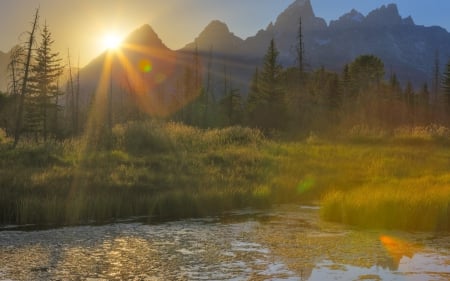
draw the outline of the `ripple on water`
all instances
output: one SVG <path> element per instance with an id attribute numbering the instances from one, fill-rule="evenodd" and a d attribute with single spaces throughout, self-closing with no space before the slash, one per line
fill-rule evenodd
<path id="1" fill-rule="evenodd" d="M 283 206 L 268 213 L 247 211 L 231 214 L 227 217 L 179 221 L 153 225 L 137 223 L 122 223 L 99 226 L 85 226 L 26 232 L 22 231 L 0 231 L 0 280 L 292 280 L 450 280 L 449 270 L 450 262 L 450 236 L 395 232 L 389 233 L 359 231 L 339 225 L 319 222 L 317 208 L 303 208 L 296 206 Z M 386 243 L 382 244 L 381 236 L 392 238 Z"/>

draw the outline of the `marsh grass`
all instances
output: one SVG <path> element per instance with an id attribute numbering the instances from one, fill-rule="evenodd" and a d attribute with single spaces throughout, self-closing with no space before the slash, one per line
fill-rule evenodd
<path id="1" fill-rule="evenodd" d="M 449 229 L 450 177 L 450 151 L 448 129 L 438 126 L 400 129 L 394 132 L 366 132 L 364 128 L 357 130 L 358 139 L 353 135 L 335 140 L 325 140 L 313 134 L 302 142 L 285 142 L 268 140 L 257 130 L 239 127 L 203 130 L 175 123 L 164 123 L 157 121 L 125 123 L 114 128 L 112 147 L 95 147 L 82 138 L 63 142 L 31 143 L 24 142 L 12 151 L 7 141 L 0 145 L 0 224 L 72 224 L 107 221 L 135 216 L 145 216 L 152 220 L 203 216 L 216 214 L 231 209 L 246 207 L 266 208 L 274 204 L 298 202 L 322 204 L 321 214 L 324 219 L 366 227 L 434 230 Z"/>
<path id="2" fill-rule="evenodd" d="M 134 216 L 145 216 L 151 219 L 188 217 L 209 215 L 236 208 L 249 206 L 267 207 L 269 193 L 261 192 L 260 186 L 268 177 L 265 166 L 271 162 L 260 152 L 266 142 L 259 131 L 246 128 L 235 127 L 218 130 L 202 130 L 174 123 L 167 124 L 156 121 L 129 123 L 115 127 L 113 133 L 113 147 L 108 149 L 100 147 L 93 149 L 82 149 L 90 144 L 83 143 L 86 139 L 80 139 L 62 142 L 50 142 L 37 144 L 32 142 L 23 142 L 14 150 L 6 143 L 0 147 L 1 158 L 0 163 L 0 224 L 55 224 L 59 225 L 106 221 Z"/>
<path id="3" fill-rule="evenodd" d="M 323 200 L 323 206 L 321 210 L 321 215 L 323 219 L 369 228 L 398 229 L 408 230 L 437 231 L 450 230 L 450 186 L 447 180 L 438 185 L 434 185 L 426 184 L 422 186 L 411 186 L 404 183 L 398 184 L 394 186 L 373 186 L 356 189 L 345 193 L 341 191 L 336 191 L 328 193 Z M 420 179 L 416 181 L 424 181 Z"/>
<path id="4" fill-rule="evenodd" d="M 385 132 L 381 138 L 380 133 L 367 135 L 362 134 L 355 144 L 353 137 L 348 143 L 352 144 L 347 150 L 349 155 L 354 155 L 354 162 L 358 167 L 354 166 L 342 169 L 342 176 L 347 171 L 348 186 L 336 176 L 336 185 L 331 185 L 322 201 L 321 217 L 324 219 L 369 228 L 382 228 L 412 230 L 450 230 L 450 132 L 448 128 L 436 125 L 431 125 L 423 127 L 401 128 L 394 131 L 388 136 Z M 350 183 L 357 178 L 353 175 L 358 175 L 359 183 L 355 186 Z M 346 167 L 339 161 L 335 161 L 336 167 Z"/>

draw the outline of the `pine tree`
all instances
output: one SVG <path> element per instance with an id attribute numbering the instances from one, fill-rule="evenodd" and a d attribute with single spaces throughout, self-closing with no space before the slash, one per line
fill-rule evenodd
<path id="1" fill-rule="evenodd" d="M 258 68 L 256 68 L 251 81 L 249 92 L 247 97 L 246 106 L 246 119 L 249 125 L 252 126 L 257 126 L 256 121 L 257 113 L 256 111 L 258 107 L 258 101 L 260 97 L 259 86 L 259 73 Z"/>
<path id="2" fill-rule="evenodd" d="M 447 110 L 450 114 L 450 59 L 446 66 L 443 75 L 442 82 L 442 86 L 443 94 L 445 95 L 445 99 Z"/>
<path id="3" fill-rule="evenodd" d="M 225 118 L 224 125 L 228 126 L 237 125 L 241 123 L 242 119 L 242 99 L 238 89 L 231 89 L 220 101 L 219 103 L 222 110 L 221 110 Z"/>
<path id="4" fill-rule="evenodd" d="M 50 129 L 50 124 L 55 122 L 51 118 L 58 115 L 50 114 L 58 110 L 57 97 L 60 93 L 58 89 L 58 79 L 62 72 L 63 67 L 58 52 L 53 52 L 51 48 L 54 41 L 46 23 L 45 23 L 41 36 L 41 43 L 35 54 L 35 64 L 33 64 L 31 68 L 30 87 L 30 93 L 28 97 L 29 103 L 28 111 L 34 111 L 32 112 L 28 112 L 27 116 L 29 116 L 28 122 L 30 122 L 31 127 L 38 132 L 42 133 L 44 140 L 46 140 Z"/>
<path id="5" fill-rule="evenodd" d="M 349 66 L 349 70 L 352 80 L 353 85 L 356 87 L 357 92 L 362 93 L 369 89 L 373 87 L 378 87 L 384 74 L 384 64 L 381 59 L 373 55 L 361 55 L 354 60 Z"/>
<path id="6" fill-rule="evenodd" d="M 257 104 L 261 113 L 257 118 L 260 127 L 266 130 L 281 129 L 286 125 L 286 111 L 285 94 L 282 87 L 282 67 L 278 62 L 278 57 L 279 53 L 276 47 L 274 40 L 272 38 L 266 54 L 264 58 L 263 68 L 260 75 L 259 84 L 259 93 L 260 93 Z"/>
<path id="7" fill-rule="evenodd" d="M 394 73 L 391 75 L 390 82 L 390 86 L 392 91 L 395 96 L 399 96 L 401 92 L 401 87 L 398 79 L 396 73 Z"/>
<path id="8" fill-rule="evenodd" d="M 344 101 L 347 102 L 347 98 L 352 97 L 353 95 L 353 91 L 351 78 L 349 65 L 347 64 L 346 63 L 342 72 L 341 79 L 341 84 L 342 84 L 341 88 L 343 96 Z"/>
<path id="9" fill-rule="evenodd" d="M 299 21 L 299 27 L 297 37 L 298 42 L 297 43 L 297 49 L 296 47 L 297 54 L 297 58 L 299 74 L 299 83 L 302 83 L 304 79 L 304 58 L 305 54 L 303 38 L 302 24 L 302 20 L 300 16 Z"/>
<path id="10" fill-rule="evenodd" d="M 436 50 L 435 55 L 434 67 L 433 72 L 433 85 L 432 83 L 433 89 L 433 99 L 432 103 L 436 105 L 440 89 L 440 65 L 439 52 L 440 51 Z"/>
<path id="11" fill-rule="evenodd" d="M 409 106 L 413 106 L 414 104 L 414 92 L 413 87 L 411 81 L 408 81 L 406 87 L 405 86 L 404 97 L 405 101 Z"/>

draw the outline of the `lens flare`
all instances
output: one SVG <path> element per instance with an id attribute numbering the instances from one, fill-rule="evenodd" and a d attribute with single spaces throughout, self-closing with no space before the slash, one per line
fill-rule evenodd
<path id="1" fill-rule="evenodd" d="M 393 261 L 395 268 L 398 268 L 402 258 L 405 257 L 412 258 L 415 254 L 417 252 L 423 247 L 418 244 L 408 242 L 401 239 L 386 235 L 380 235 L 380 241 Z"/>
<path id="2" fill-rule="evenodd" d="M 313 188 L 315 184 L 315 180 L 312 178 L 307 178 L 304 180 L 299 182 L 297 186 L 297 192 L 300 194 L 306 193 L 308 191 Z"/>
<path id="3" fill-rule="evenodd" d="M 152 71 L 153 70 L 153 66 L 151 62 L 152 61 L 150 61 L 146 59 L 143 59 L 139 61 L 139 67 L 140 71 L 145 72 L 143 73 L 148 73 Z"/>

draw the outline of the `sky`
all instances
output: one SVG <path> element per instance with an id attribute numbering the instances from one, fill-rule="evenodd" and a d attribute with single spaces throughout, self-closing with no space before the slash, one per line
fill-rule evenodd
<path id="1" fill-rule="evenodd" d="M 176 50 L 193 41 L 209 22 L 216 19 L 227 23 L 231 32 L 244 39 L 255 34 L 259 30 L 264 28 L 295 0 L 138 0 L 0 0 L 0 51 L 6 52 L 16 44 L 26 40 L 25 32 L 30 29 L 35 9 L 39 6 L 41 26 L 46 22 L 53 36 L 55 49 L 65 58 L 69 48 L 73 58 L 80 57 L 80 66 L 84 65 L 101 53 L 105 48 L 103 42 L 106 35 L 112 33 L 121 38 L 144 24 L 149 24 L 169 48 Z M 328 21 L 337 19 L 354 8 L 365 15 L 372 10 L 391 3 L 397 3 L 401 17 L 412 16 L 416 24 L 428 26 L 439 25 L 450 31 L 450 18 L 447 13 L 450 9 L 450 0 L 311 0 L 315 15 Z"/>

